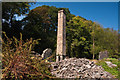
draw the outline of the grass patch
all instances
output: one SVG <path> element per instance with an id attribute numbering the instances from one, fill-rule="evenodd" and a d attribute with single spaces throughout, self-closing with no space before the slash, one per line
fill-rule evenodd
<path id="1" fill-rule="evenodd" d="M 106 58 L 108 59 L 104 59 L 97 62 L 96 65 L 102 66 L 104 69 L 106 71 L 110 73 L 116 77 L 117 79 L 119 77 L 118 73 L 119 73 L 118 69 L 119 69 L 120 60 L 119 62 L 118 59 L 112 58 Z M 112 62 L 112 63 L 117 65 L 117 67 L 112 67 L 114 68 L 109 67 L 105 62 L 105 61 L 109 61 Z"/>

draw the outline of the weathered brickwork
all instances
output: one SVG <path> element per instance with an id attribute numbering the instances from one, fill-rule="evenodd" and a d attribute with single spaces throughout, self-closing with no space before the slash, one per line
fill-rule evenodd
<path id="1" fill-rule="evenodd" d="M 66 54 L 66 17 L 63 10 L 59 10 L 61 11 L 58 11 L 58 24 L 57 37 L 57 48 L 56 57 L 56 61 L 58 61 L 63 60 Z"/>

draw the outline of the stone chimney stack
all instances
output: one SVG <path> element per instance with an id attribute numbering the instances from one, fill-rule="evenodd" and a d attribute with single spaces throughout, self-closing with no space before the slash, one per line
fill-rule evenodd
<path id="1" fill-rule="evenodd" d="M 56 57 L 56 61 L 59 61 L 64 59 L 66 55 L 66 15 L 64 14 L 64 10 L 60 10 L 59 12 L 58 10 L 58 24 L 57 37 L 57 48 Z"/>

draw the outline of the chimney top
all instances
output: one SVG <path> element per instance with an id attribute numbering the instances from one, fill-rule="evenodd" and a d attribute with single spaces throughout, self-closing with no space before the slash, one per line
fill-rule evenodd
<path id="1" fill-rule="evenodd" d="M 65 11 L 63 10 L 59 10 L 58 13 L 62 12 L 65 13 Z"/>

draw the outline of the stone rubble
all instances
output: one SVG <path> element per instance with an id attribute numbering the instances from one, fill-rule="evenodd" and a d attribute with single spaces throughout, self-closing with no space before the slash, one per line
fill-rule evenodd
<path id="1" fill-rule="evenodd" d="M 51 56 L 52 54 L 52 50 L 49 48 L 48 48 L 44 50 L 41 56 L 44 60 L 45 59 Z"/>
<path id="2" fill-rule="evenodd" d="M 117 66 L 116 64 L 111 64 L 113 63 L 109 61 L 105 61 L 108 66 L 112 68 L 114 67 L 118 67 Z"/>
<path id="3" fill-rule="evenodd" d="M 51 62 L 51 64 L 52 68 L 51 73 L 57 77 L 58 78 L 114 78 L 114 76 L 113 76 L 109 73 L 105 71 L 104 70 L 101 66 L 98 66 L 94 64 L 95 63 L 88 60 L 89 59 L 81 58 L 68 58 L 70 59 L 65 59 L 61 61 L 57 62 Z"/>

